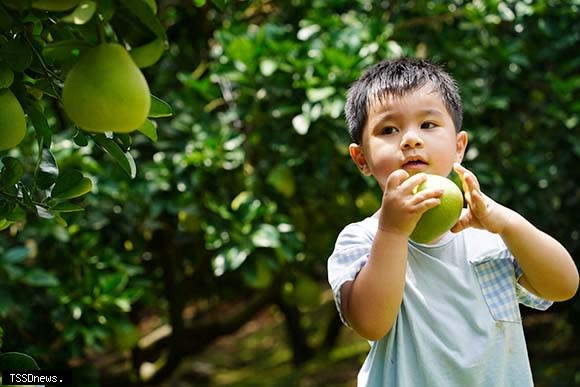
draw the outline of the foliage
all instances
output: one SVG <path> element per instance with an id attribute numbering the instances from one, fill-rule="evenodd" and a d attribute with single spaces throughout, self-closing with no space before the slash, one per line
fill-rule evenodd
<path id="1" fill-rule="evenodd" d="M 197 1 L 195 5 L 166 1 L 158 3 L 158 17 L 171 47 L 158 63 L 143 70 L 154 92 L 173 107 L 174 117 L 159 121 L 154 142 L 142 135 L 90 136 L 71 127 L 57 104 L 43 102 L 44 115 L 23 104 L 36 132 L 2 159 L 22 166 L 23 173 L 12 179 L 22 188 L 38 185 L 33 203 L 40 217 L 18 215 L 0 237 L 0 314 L 3 319 L 3 349 L 29 352 L 43 366 L 88 364 L 97 353 L 121 349 L 115 335 L 130 323 L 146 335 L 154 326 L 171 325 L 173 333 L 149 348 L 129 342 L 136 370 L 146 361 L 168 365 L 187 354 L 198 353 L 214 339 L 239 327 L 264 305 L 276 303 L 285 317 L 296 362 L 305 359 L 331 339 L 333 317 L 326 335 L 314 335 L 299 317 L 318 301 L 325 282 L 326 261 L 338 231 L 347 223 L 371 214 L 379 205 L 380 193 L 373 181 L 361 177 L 348 158 L 348 138 L 342 115 L 345 91 L 365 67 L 382 59 L 401 55 L 428 56 L 445 65 L 460 83 L 465 107 L 465 128 L 471 135 L 466 164 L 477 173 L 486 193 L 520 212 L 562 241 L 578 261 L 580 235 L 573 214 L 578 213 L 577 162 L 580 151 L 578 136 L 578 58 L 570 54 L 580 38 L 574 19 L 578 4 L 553 0 L 446 2 L 421 0 L 405 2 L 287 1 L 256 1 L 230 3 Z M 128 1 L 98 1 L 98 9 L 109 15 L 110 29 L 122 37 L 132 35 L 125 29 L 134 24 Z M 79 195 L 53 202 L 53 194 L 77 187 L 87 176 L 92 184 Z M 32 20 L 38 29 L 51 19 L 46 13 L 27 10 L 14 20 Z M 76 36 L 78 27 L 58 22 L 50 25 L 52 35 Z M 85 212 L 59 212 L 54 205 L 80 206 Z M 30 93 L 15 92 L 21 101 L 31 100 Z M 82 28 L 83 36 L 95 38 L 92 28 Z M 65 63 L 54 68 L 62 80 Z M 164 356 L 149 351 L 161 348 Z"/>
<path id="2" fill-rule="evenodd" d="M 66 138 L 73 141 L 77 148 L 97 146 L 106 151 L 132 175 L 134 160 L 127 150 L 131 145 L 131 137 L 87 133 L 77 128 L 63 112 L 62 89 L 65 77 L 78 61 L 80 55 L 89 48 L 105 42 L 118 42 L 136 50 L 151 41 L 166 39 L 165 31 L 156 17 L 153 9 L 144 0 L 102 1 L 43 2 L 33 1 L 16 2 L 5 0 L 0 5 L 0 67 L 6 80 L 0 87 L 12 89 L 26 114 L 31 128 L 21 147 L 13 149 L 2 160 L 0 192 L 0 222 L 3 229 L 26 219 L 26 212 L 65 224 L 62 214 L 83 210 L 73 199 L 83 196 L 92 189 L 92 181 L 79 170 L 61 165 L 53 153 L 55 135 L 67 132 Z M 156 136 L 154 122 L 148 121 L 139 130 L 152 138 Z M 149 112 L 149 117 L 159 117 L 158 106 L 164 103 L 153 97 L 156 104 Z M 80 85 L 75 85 L 72 96 L 79 98 Z M 45 9 L 58 9 L 47 13 Z M 95 75 L 90 73 L 85 79 Z"/>

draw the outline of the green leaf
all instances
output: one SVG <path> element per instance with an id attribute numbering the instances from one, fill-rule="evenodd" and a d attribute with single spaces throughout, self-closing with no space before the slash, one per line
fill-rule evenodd
<path id="1" fill-rule="evenodd" d="M 64 202 L 66 203 L 60 203 L 50 208 L 50 211 L 53 212 L 64 213 L 79 212 L 84 211 L 84 208 L 80 206 L 73 203 L 68 203 Z"/>
<path id="2" fill-rule="evenodd" d="M 37 215 L 42 218 L 45 219 L 52 219 L 54 218 L 54 214 L 53 214 L 44 207 L 39 205 L 35 205 L 34 207 Z"/>
<path id="3" fill-rule="evenodd" d="M 260 63 L 260 71 L 264 76 L 268 77 L 274 73 L 278 67 L 278 63 L 275 61 L 271 59 L 263 59 Z"/>
<path id="4" fill-rule="evenodd" d="M 268 248 L 280 246 L 279 233 L 277 228 L 272 225 L 268 224 L 261 224 L 257 230 L 252 234 L 251 239 L 252 242 L 255 247 L 264 247 Z"/>
<path id="5" fill-rule="evenodd" d="M 12 222 L 17 222 L 21 221 L 26 217 L 26 213 L 22 207 L 13 203 L 11 203 L 13 205 L 9 206 L 10 208 L 10 212 L 4 215 L 3 216 L 8 220 Z"/>
<path id="6" fill-rule="evenodd" d="M 124 152 L 128 151 L 131 147 L 132 143 L 132 138 L 130 134 L 128 133 L 115 133 L 115 137 L 114 138 L 116 142 Z"/>
<path id="7" fill-rule="evenodd" d="M 227 52 L 231 57 L 232 59 L 237 60 L 243 63 L 247 66 L 253 65 L 254 61 L 255 47 L 253 42 L 249 38 L 245 36 L 238 36 L 231 41 L 227 48 Z"/>
<path id="8" fill-rule="evenodd" d="M 157 129 L 154 123 L 150 120 L 146 120 L 144 124 L 137 130 L 142 133 L 154 142 L 154 143 L 158 141 Z"/>
<path id="9" fill-rule="evenodd" d="M 166 102 L 159 98 L 151 94 L 151 101 L 150 110 L 147 117 L 154 118 L 168 117 L 173 115 L 173 110 L 171 106 Z"/>
<path id="10" fill-rule="evenodd" d="M 11 292 L 6 289 L 0 289 L 0 317 L 6 317 L 7 315 L 17 304 L 12 295 Z M 0 349 L 1 347 L 1 341 L 2 331 L 0 326 Z"/>
<path id="11" fill-rule="evenodd" d="M 78 58 L 82 50 L 91 47 L 89 43 L 79 40 L 69 39 L 71 40 L 62 40 L 47 44 L 43 47 L 42 54 L 45 60 L 49 62 L 63 62 Z"/>
<path id="12" fill-rule="evenodd" d="M 296 187 L 294 175 L 290 167 L 283 164 L 279 164 L 271 170 L 267 177 L 267 182 L 286 197 L 288 198 L 294 195 Z"/>
<path id="13" fill-rule="evenodd" d="M 13 18 L 11 16 L 4 8 L 4 7 L 0 6 L 0 31 L 9 31 L 12 26 L 13 22 Z"/>
<path id="14" fill-rule="evenodd" d="M 81 130 L 76 130 L 74 135 L 73 138 L 74 143 L 80 147 L 84 147 L 88 145 L 88 142 L 89 136 L 85 131 Z"/>
<path id="15" fill-rule="evenodd" d="M 51 144 L 52 132 L 45 116 L 37 107 L 32 104 L 25 104 L 24 109 L 30 119 L 38 137 L 42 139 L 44 146 L 50 147 Z"/>
<path id="16" fill-rule="evenodd" d="M 0 218 L 0 231 L 1 231 L 8 228 L 9 227 L 13 224 L 13 222 L 7 219 L 2 218 L 1 220 Z"/>
<path id="17" fill-rule="evenodd" d="M 0 187 L 7 188 L 15 185 L 21 179 L 24 174 L 24 167 L 22 163 L 17 159 L 13 157 L 7 156 L 2 159 L 3 167 L 0 173 Z"/>
<path id="18" fill-rule="evenodd" d="M 41 162 L 39 165 L 39 170 L 36 183 L 40 189 L 47 189 L 54 184 L 58 176 L 59 171 L 54 157 L 49 148 L 44 148 L 42 151 L 42 157 Z"/>
<path id="19" fill-rule="evenodd" d="M 120 0 L 120 3 L 123 4 L 125 9 L 135 17 L 140 20 L 142 24 L 148 27 L 157 37 L 167 40 L 165 28 L 164 27 L 156 16 L 152 9 L 145 1 L 141 0 Z"/>
<path id="20" fill-rule="evenodd" d="M 6 219 L 16 206 L 16 203 L 9 199 L 5 199 L 0 197 L 0 219 L 2 219 L 6 220 Z"/>
<path id="21" fill-rule="evenodd" d="M 298 134 L 303 135 L 307 134 L 310 126 L 310 120 L 303 112 L 302 114 L 296 115 L 292 120 L 292 124 L 295 130 Z"/>
<path id="22" fill-rule="evenodd" d="M 4 45 L 0 47 L 0 59 L 4 60 L 11 69 L 16 72 L 22 72 L 29 67 L 32 62 L 33 56 L 29 45 L 21 37 L 16 39 L 10 40 Z"/>
<path id="23" fill-rule="evenodd" d="M 214 270 L 214 274 L 219 275 L 223 274 L 226 270 L 235 270 L 245 261 L 248 256 L 250 252 L 246 249 L 241 248 L 237 246 L 233 246 L 225 249 L 219 254 L 216 257 L 213 262 Z"/>
<path id="24" fill-rule="evenodd" d="M 29 249 L 24 246 L 15 247 L 10 249 L 5 252 L 1 258 L 3 262 L 8 263 L 14 264 L 16 263 L 20 263 L 27 259 L 29 254 Z"/>
<path id="25" fill-rule="evenodd" d="M 25 274 L 22 279 L 22 282 L 30 286 L 39 287 L 54 287 L 60 284 L 59 280 L 52 274 L 41 269 L 33 269 Z"/>
<path id="26" fill-rule="evenodd" d="M 115 160 L 128 175 L 133 179 L 136 175 L 136 167 L 135 162 L 132 156 L 129 152 L 123 152 L 123 151 L 116 142 L 102 134 L 98 134 L 92 137 L 98 145 L 107 152 L 110 156 L 114 158 Z"/>
<path id="27" fill-rule="evenodd" d="M 79 197 L 91 191 L 92 187 L 92 181 L 88 178 L 83 176 L 82 172 L 72 169 L 64 171 L 59 175 L 51 192 L 51 197 L 55 199 L 70 199 Z"/>
<path id="28" fill-rule="evenodd" d="M 40 369 L 38 365 L 34 359 L 30 356 L 26 354 L 17 352 L 8 352 L 0 354 L 0 371 L 9 370 L 20 370 L 25 371 L 34 370 L 38 370 Z"/>
<path id="29" fill-rule="evenodd" d="M 104 294 L 109 294 L 113 292 L 117 292 L 123 290 L 126 286 L 128 282 L 128 276 L 124 273 L 112 273 L 102 276 L 99 280 L 99 282 L 101 289 Z"/>
<path id="30" fill-rule="evenodd" d="M 256 260 L 254 265 L 250 265 L 249 267 L 243 267 L 242 276 L 245 283 L 249 286 L 255 289 L 264 289 L 271 285 L 274 278 L 273 271 L 269 266 L 266 260 L 261 257 L 259 257 L 263 259 Z"/>
<path id="31" fill-rule="evenodd" d="M 336 89 L 334 87 L 328 86 L 329 87 L 317 88 L 308 89 L 307 88 L 306 93 L 308 100 L 314 103 L 314 102 L 318 102 L 324 100 L 328 98 L 336 93 Z"/>
<path id="32" fill-rule="evenodd" d="M 90 21 L 95 13 L 97 7 L 95 1 L 86 0 L 80 2 L 78 6 L 76 7 L 72 13 L 62 18 L 61 20 L 67 23 L 71 23 L 77 25 L 83 25 Z"/>

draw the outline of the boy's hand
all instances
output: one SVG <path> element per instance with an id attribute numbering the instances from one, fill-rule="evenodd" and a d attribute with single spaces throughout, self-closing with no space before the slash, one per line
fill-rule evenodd
<path id="1" fill-rule="evenodd" d="M 461 178 L 466 201 L 468 206 L 467 211 L 465 211 L 450 231 L 457 232 L 469 227 L 473 227 L 487 230 L 493 233 L 501 233 L 507 224 L 510 216 L 510 210 L 494 201 L 490 198 L 481 192 L 479 182 L 474 174 L 456 162 L 454 168 Z"/>
<path id="2" fill-rule="evenodd" d="M 414 188 L 426 180 L 426 174 L 422 173 L 411 176 L 405 171 L 401 169 L 393 172 L 388 178 L 385 185 L 380 212 L 379 223 L 379 229 L 385 231 L 401 235 L 408 237 L 413 231 L 422 214 L 429 209 L 434 207 L 440 204 L 440 198 L 443 193 L 443 189 L 427 189 L 415 194 L 413 192 Z"/>

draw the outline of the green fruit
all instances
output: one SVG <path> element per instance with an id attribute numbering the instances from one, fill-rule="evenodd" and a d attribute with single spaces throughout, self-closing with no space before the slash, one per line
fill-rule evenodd
<path id="1" fill-rule="evenodd" d="M 10 87 L 13 82 L 14 78 L 14 73 L 5 63 L 1 62 L 0 63 L 0 89 L 2 89 Z"/>
<path id="2" fill-rule="evenodd" d="M 162 39 L 156 39 L 152 41 L 141 46 L 131 49 L 129 53 L 135 63 L 139 68 L 143 68 L 148 67 L 156 63 L 161 57 L 165 49 L 165 41 Z"/>
<path id="3" fill-rule="evenodd" d="M 10 89 L 2 89 L 0 92 L 0 151 L 12 148 L 18 145 L 24 138 L 26 131 L 26 121 L 24 112 L 19 102 Z"/>
<path id="4" fill-rule="evenodd" d="M 65 11 L 70 9 L 74 7 L 80 3 L 80 0 L 33 0 L 31 4 L 33 8 L 49 11 Z"/>
<path id="5" fill-rule="evenodd" d="M 124 47 L 114 43 L 105 43 L 90 49 L 82 55 L 79 60 L 68 73 L 63 88 L 63 102 L 66 113 L 77 126 L 85 130 L 93 132 L 104 132 L 109 131 L 125 133 L 138 129 L 145 121 L 149 111 L 151 100 L 149 88 L 147 81 Z"/>
<path id="6" fill-rule="evenodd" d="M 427 180 L 421 184 L 416 188 L 415 193 L 427 189 L 443 189 L 444 191 L 440 199 L 441 203 L 437 206 L 426 211 L 420 219 L 410 237 L 414 241 L 420 243 L 427 243 L 431 242 L 439 237 L 449 230 L 457 221 L 460 217 L 463 206 L 463 196 L 461 191 L 457 185 L 449 179 L 438 175 L 428 175 Z"/>

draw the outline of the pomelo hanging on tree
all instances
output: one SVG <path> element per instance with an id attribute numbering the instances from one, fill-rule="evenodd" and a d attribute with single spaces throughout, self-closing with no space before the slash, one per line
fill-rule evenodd
<path id="1" fill-rule="evenodd" d="M 110 131 L 124 133 L 134 131 L 145 123 L 150 107 L 151 99 L 148 84 L 144 76 L 124 47 L 115 43 L 105 43 L 89 49 L 81 55 L 79 60 L 68 73 L 64 83 L 63 92 L 63 102 L 66 113 L 78 127 L 91 132 L 103 132 Z"/>
<path id="2" fill-rule="evenodd" d="M 10 89 L 2 89 L 0 92 L 0 151 L 12 148 L 18 145 L 24 138 L 26 131 L 26 121 L 24 112 L 19 102 Z"/>

